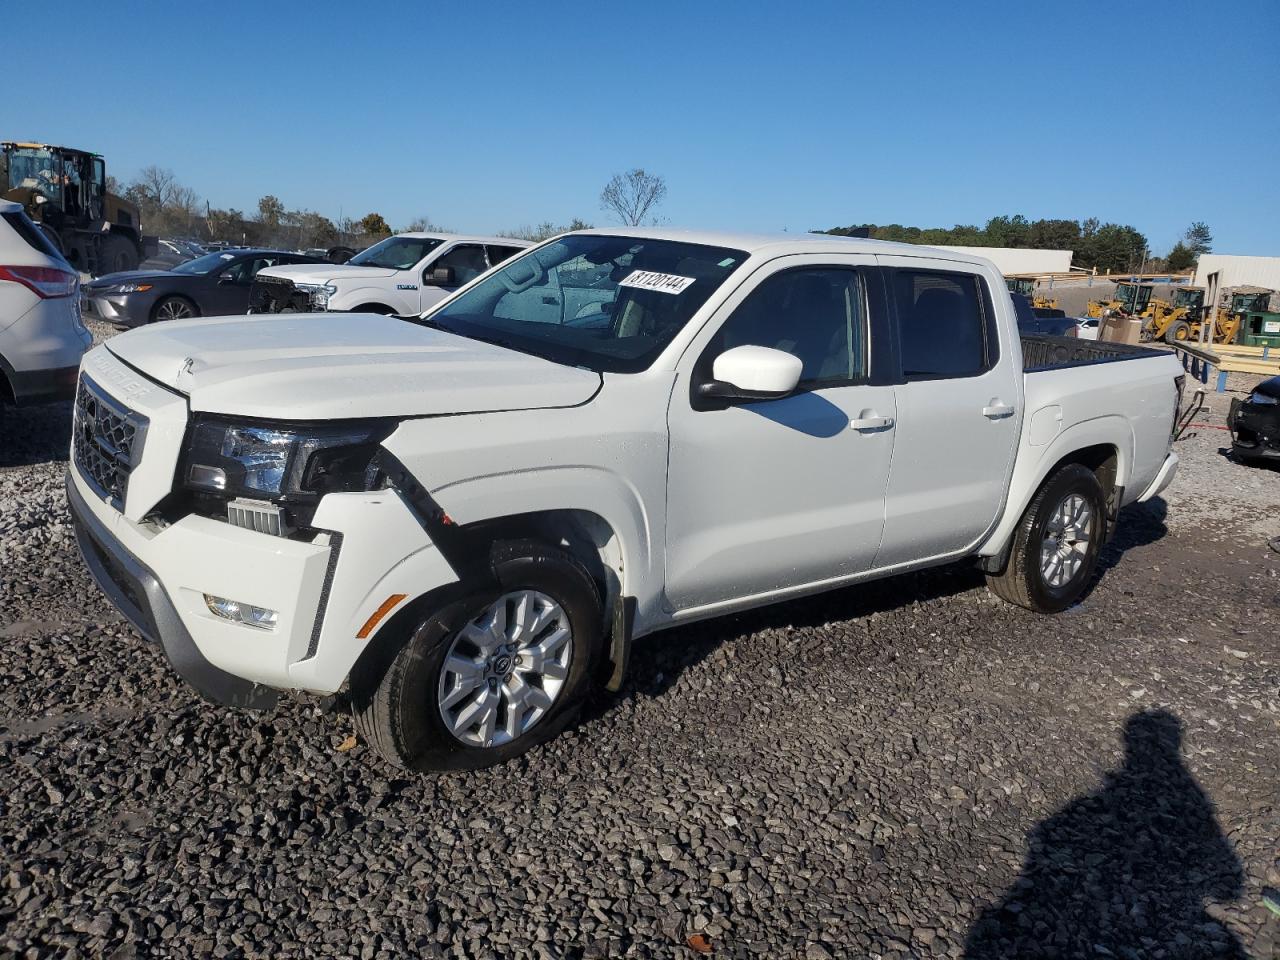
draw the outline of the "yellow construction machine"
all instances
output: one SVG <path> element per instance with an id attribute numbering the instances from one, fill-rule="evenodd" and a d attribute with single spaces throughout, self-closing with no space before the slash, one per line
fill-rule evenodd
<path id="1" fill-rule="evenodd" d="M 1143 341 L 1161 340 L 1173 344 L 1200 340 L 1203 327 L 1208 318 L 1204 302 L 1205 292 L 1202 288 L 1184 287 L 1176 290 L 1172 303 L 1159 299 L 1152 299 L 1148 307 L 1142 334 Z M 1244 308 L 1238 311 L 1234 309 L 1220 311 L 1213 325 L 1209 339 L 1211 343 L 1232 343 L 1240 329 Z"/>
<path id="2" fill-rule="evenodd" d="M 1042 297 L 1035 294 L 1037 278 L 1033 276 L 1020 276 L 1014 275 L 1005 277 L 1007 286 L 1010 292 L 1019 294 L 1025 297 L 1030 301 L 1033 308 L 1048 309 L 1058 309 L 1058 303 L 1057 299 Z"/>
<path id="3" fill-rule="evenodd" d="M 1116 313 L 1131 317 L 1144 315 L 1152 299 L 1153 285 L 1148 283 L 1122 282 L 1116 284 L 1115 290 L 1111 298 L 1105 301 L 1089 301 L 1086 311 L 1087 317 L 1099 319 Z"/>

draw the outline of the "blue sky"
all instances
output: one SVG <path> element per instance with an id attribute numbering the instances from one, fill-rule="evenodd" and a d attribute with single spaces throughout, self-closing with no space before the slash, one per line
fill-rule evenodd
<path id="1" fill-rule="evenodd" d="M 109 171 L 126 180 L 148 163 L 168 168 L 213 205 L 252 210 L 263 193 L 275 193 L 289 207 L 358 216 L 376 209 L 396 227 L 422 215 L 459 231 L 491 231 L 577 216 L 603 226 L 598 192 L 612 174 L 638 165 L 665 176 L 670 191 L 662 212 L 671 225 L 796 231 L 868 221 L 926 226 L 978 223 L 998 214 L 1111 220 L 1136 226 L 1162 254 L 1194 219 L 1210 223 L 1218 252 L 1280 256 L 1280 1 L 1227 3 L 698 3 L 285 3 L 149 4 L 74 2 L 60 5 L 56 69 L 37 43 L 7 44 L 0 137 L 60 142 L 104 153 Z"/>

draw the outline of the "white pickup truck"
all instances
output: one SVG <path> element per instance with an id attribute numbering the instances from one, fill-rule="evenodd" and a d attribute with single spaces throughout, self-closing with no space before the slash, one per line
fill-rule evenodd
<path id="1" fill-rule="evenodd" d="M 386 758 L 416 769 L 465 769 L 507 760 L 564 728 L 593 682 L 618 687 L 635 637 L 691 621 L 968 557 L 982 566 L 996 595 L 1044 614 L 1062 610 L 1083 596 L 1120 507 L 1158 495 L 1177 470 L 1171 441 L 1184 375 L 1174 356 L 1150 349 L 1019 334 L 1004 280 L 989 261 L 956 252 L 846 238 L 616 230 L 564 234 L 504 263 L 420 318 L 326 315 L 175 322 L 119 335 L 87 355 L 81 370 L 68 494 L 84 556 L 103 589 L 192 685 L 216 701 L 252 707 L 271 705 L 278 689 L 349 693 L 358 729 Z"/>
<path id="2" fill-rule="evenodd" d="M 307 313 L 317 311 L 338 311 L 417 316 L 492 267 L 532 244 L 516 239 L 417 232 L 392 236 L 355 255 L 347 264 L 310 264 L 277 266 L 263 269 L 256 275 L 249 296 L 249 313 Z"/>

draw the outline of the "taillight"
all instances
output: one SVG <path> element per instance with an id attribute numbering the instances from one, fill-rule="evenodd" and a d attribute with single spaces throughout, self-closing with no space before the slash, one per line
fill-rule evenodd
<path id="1" fill-rule="evenodd" d="M 19 283 L 27 287 L 42 299 L 66 297 L 75 295 L 79 280 L 78 274 L 56 268 L 29 266 L 0 266 L 0 281 L 9 281 Z"/>

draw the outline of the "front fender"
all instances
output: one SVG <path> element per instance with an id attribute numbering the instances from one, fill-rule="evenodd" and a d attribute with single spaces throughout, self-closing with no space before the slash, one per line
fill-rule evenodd
<path id="1" fill-rule="evenodd" d="M 330 299 L 328 309 L 336 312 L 351 311 L 368 303 L 384 304 L 400 315 L 417 314 L 419 311 L 416 299 L 418 295 L 417 291 L 400 291 L 372 285 L 362 285 L 351 289 L 341 289 Z M 411 304 L 409 299 L 410 292 L 415 299 Z"/>
<path id="2" fill-rule="evenodd" d="M 661 591 L 644 590 L 644 585 L 661 582 L 660 571 L 655 571 L 655 525 L 662 519 L 651 516 L 639 491 L 622 476 L 603 467 L 587 465 L 566 465 L 541 467 L 461 480 L 432 491 L 432 496 L 456 524 L 465 525 L 480 521 L 549 511 L 568 510 L 593 513 L 607 523 L 617 539 L 623 567 L 619 573 L 623 595 L 635 596 L 642 611 L 647 609 L 645 599 L 658 600 Z"/>
<path id="3" fill-rule="evenodd" d="M 1010 540 L 1032 498 L 1056 465 L 1080 450 L 1099 445 L 1112 446 L 1117 452 L 1116 484 L 1128 487 L 1133 462 L 1135 441 L 1131 424 L 1123 416 L 1103 416 L 1072 425 L 1043 446 L 1030 446 L 1024 441 L 1020 448 L 1009 490 L 1004 513 L 999 523 L 979 552 L 980 556 L 996 556 Z"/>

